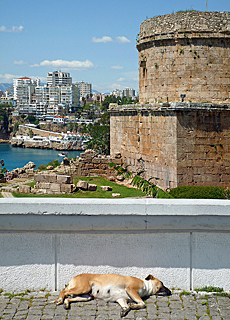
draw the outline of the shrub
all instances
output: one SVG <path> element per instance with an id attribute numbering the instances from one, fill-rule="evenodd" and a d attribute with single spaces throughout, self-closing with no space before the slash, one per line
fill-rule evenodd
<path id="1" fill-rule="evenodd" d="M 228 198 L 226 197 L 224 188 L 219 187 L 203 186 L 181 186 L 170 190 L 169 194 L 174 198 L 197 199 L 224 199 Z"/>
<path id="2" fill-rule="evenodd" d="M 38 166 L 38 170 L 41 171 L 43 171 L 47 169 L 47 166 L 53 166 L 55 168 L 59 166 L 60 166 L 60 164 L 58 160 L 59 159 L 55 159 L 57 160 L 51 161 L 47 164 L 46 165 L 42 164 Z"/>

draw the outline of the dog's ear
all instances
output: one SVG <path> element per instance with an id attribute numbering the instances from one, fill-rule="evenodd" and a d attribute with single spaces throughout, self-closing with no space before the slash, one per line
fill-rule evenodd
<path id="1" fill-rule="evenodd" d="M 154 280 L 155 278 L 150 274 L 144 279 L 147 280 Z"/>

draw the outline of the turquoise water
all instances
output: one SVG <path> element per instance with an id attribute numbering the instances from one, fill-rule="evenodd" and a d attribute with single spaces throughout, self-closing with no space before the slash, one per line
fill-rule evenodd
<path id="1" fill-rule="evenodd" d="M 57 150 L 48 150 L 28 148 L 13 147 L 9 144 L 0 144 L 0 160 L 3 159 L 4 161 L 4 167 L 8 170 L 10 171 L 16 168 L 20 168 L 27 164 L 30 161 L 34 162 L 37 166 L 41 165 L 42 164 L 46 164 L 51 161 L 58 159 L 60 162 L 64 159 L 62 157 L 58 156 L 59 151 Z M 68 157 L 74 157 L 79 156 L 82 151 L 69 151 L 68 153 Z"/>

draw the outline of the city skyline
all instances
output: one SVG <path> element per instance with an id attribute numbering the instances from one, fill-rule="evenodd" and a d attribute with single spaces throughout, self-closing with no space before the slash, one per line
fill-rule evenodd
<path id="1" fill-rule="evenodd" d="M 182 10 L 191 9 L 205 11 L 206 7 L 206 1 L 183 1 L 177 0 L 172 3 L 164 0 L 158 3 L 148 0 L 140 2 L 136 0 L 115 1 L 111 0 L 107 2 L 87 0 L 83 2 L 70 0 L 66 1 L 33 2 L 10 0 L 1 4 L 0 44 L 3 50 L 0 62 L 0 83 L 12 83 L 13 79 L 25 76 L 34 79 L 38 77 L 42 82 L 46 82 L 46 76 L 47 72 L 58 70 L 70 73 L 74 82 L 82 81 L 92 83 L 93 89 L 102 93 L 109 92 L 115 89 L 134 88 L 138 93 L 138 53 L 136 47 L 136 39 L 141 23 L 146 19 L 154 16 L 168 14 Z M 208 11 L 230 11 L 230 2 L 223 0 L 216 2 L 208 0 Z"/>

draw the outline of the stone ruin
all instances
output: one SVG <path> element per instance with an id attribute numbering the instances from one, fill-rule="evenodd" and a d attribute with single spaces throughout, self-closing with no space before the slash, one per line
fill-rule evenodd
<path id="1" fill-rule="evenodd" d="M 54 169 L 52 167 L 48 168 L 49 170 L 37 173 L 34 172 L 34 179 L 36 184 L 33 188 L 27 185 L 19 185 L 19 192 L 29 194 L 29 193 L 42 194 L 69 194 L 77 190 L 78 188 L 82 190 L 95 191 L 97 190 L 97 186 L 81 180 L 78 182 L 77 187 L 73 184 L 73 176 L 83 177 L 84 176 L 103 176 L 112 181 L 115 181 L 116 175 L 112 168 L 108 167 L 110 162 L 114 162 L 121 165 L 121 159 L 119 154 L 116 154 L 112 159 L 110 156 L 106 156 L 98 155 L 95 151 L 91 150 L 86 150 L 81 156 L 76 158 L 76 160 L 64 158 L 60 166 Z M 102 188 L 103 191 L 111 191 L 112 187 L 104 186 Z M 20 170 L 16 168 L 17 172 Z"/>
<path id="2" fill-rule="evenodd" d="M 25 167 L 13 169 L 12 171 L 6 173 L 5 176 L 6 180 L 11 180 L 15 178 L 17 178 L 25 174 L 28 176 L 33 176 L 35 172 L 36 163 L 35 165 L 34 162 L 30 161 L 24 166 Z"/>

